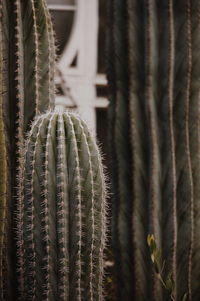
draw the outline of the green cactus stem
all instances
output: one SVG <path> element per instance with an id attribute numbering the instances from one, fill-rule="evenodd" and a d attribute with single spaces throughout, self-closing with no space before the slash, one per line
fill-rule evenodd
<path id="1" fill-rule="evenodd" d="M 54 107 L 55 89 L 54 78 L 56 58 L 55 55 L 54 34 L 50 17 L 45 0 L 0 0 L 0 4 L 1 50 L 1 87 L 0 96 L 2 101 L 1 106 L 3 112 L 1 116 L 3 120 L 1 124 L 1 146 L 6 143 L 6 161 L 1 163 L 4 172 L 4 165 L 7 164 L 7 173 L 2 181 L 6 180 L 6 202 L 7 206 L 6 217 L 7 224 L 6 231 L 6 241 L 4 245 L 4 256 L 0 251 L 0 261 L 4 260 L 4 272 L 1 281 L 3 281 L 5 288 L 5 296 L 6 300 L 13 300 L 16 296 L 16 256 L 22 252 L 22 245 L 16 245 L 16 235 L 22 235 L 15 232 L 16 226 L 16 217 L 14 212 L 18 212 L 18 221 L 23 214 L 23 210 L 19 193 L 15 187 L 20 187 L 23 169 L 24 134 L 30 127 L 32 121 L 36 114 L 44 112 Z M 2 162 L 5 158 L 3 151 L 1 151 Z"/>
<path id="2" fill-rule="evenodd" d="M 172 272 L 172 277 L 175 287 L 173 294 L 176 301 L 182 300 L 186 291 L 188 301 L 196 301 L 200 299 L 200 288 L 199 284 L 200 274 L 200 241 L 199 237 L 200 211 L 200 168 L 199 119 L 200 67 L 200 23 L 199 19 L 200 5 L 199 1 L 185 0 L 181 1 L 165 0 L 158 1 L 152 0 L 139 1 L 135 0 L 109 0 L 108 5 L 108 74 L 110 106 L 109 112 L 111 155 L 113 159 L 113 248 L 115 255 L 115 264 L 118 277 L 118 300 L 143 300 L 163 301 L 167 300 L 164 290 L 153 272 L 146 240 L 148 233 L 152 233 L 163 252 L 163 257 L 168 263 L 165 273 Z"/>
<path id="3" fill-rule="evenodd" d="M 103 300 L 103 272 L 104 268 L 103 255 L 106 242 L 106 186 L 100 152 L 94 140 L 85 123 L 73 113 L 50 112 L 36 118 L 27 139 L 24 157 L 24 168 L 20 188 L 21 202 L 19 210 L 18 229 L 18 243 L 21 247 L 18 261 L 20 285 L 19 289 L 22 300 L 68 300 L 72 301 L 91 300 Z"/>
<path id="4" fill-rule="evenodd" d="M 46 111 L 54 106 L 55 86 L 54 82 L 55 64 L 56 59 L 55 50 L 55 45 L 53 29 L 50 17 L 45 0 L 25 0 L 1 1 L 1 21 L 3 36 L 2 40 L 3 46 L 3 59 L 6 63 L 3 70 L 4 74 L 4 82 L 6 89 L 6 98 L 4 101 L 6 120 L 5 118 L 7 128 L 10 135 L 14 134 L 20 135 L 19 131 L 26 131 L 29 126 L 30 122 L 36 114 Z M 15 130 L 17 124 L 17 130 Z"/>

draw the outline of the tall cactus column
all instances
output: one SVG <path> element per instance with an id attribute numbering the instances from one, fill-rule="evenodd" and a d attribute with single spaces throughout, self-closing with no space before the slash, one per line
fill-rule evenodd
<path id="1" fill-rule="evenodd" d="M 164 278 L 171 272 L 176 285 L 174 295 L 175 300 L 181 300 L 186 292 L 190 301 L 200 300 L 200 292 L 198 282 L 200 278 L 199 251 L 199 218 L 200 212 L 199 191 L 200 183 L 199 170 L 200 166 L 199 155 L 200 148 L 199 139 L 199 127 L 200 59 L 199 53 L 200 43 L 200 2 L 188 0 L 181 1 L 163 0 L 159 1 L 151 0 L 138 1 L 134 0 L 109 0 L 108 5 L 108 18 L 109 26 L 107 39 L 108 43 L 108 78 L 110 89 L 110 121 L 111 153 L 113 157 L 113 245 L 118 276 L 119 300 L 168 300 L 169 297 L 156 278 L 151 268 L 150 257 L 146 241 L 148 233 L 154 233 L 158 245 L 163 249 L 163 257 L 166 261 L 164 273 Z"/>
<path id="2" fill-rule="evenodd" d="M 12 300 L 16 298 L 17 266 L 16 254 L 21 254 L 21 245 L 16 246 L 16 219 L 15 212 L 18 211 L 19 216 L 23 215 L 19 210 L 21 202 L 16 187 L 20 186 L 22 174 L 24 137 L 24 133 L 30 128 L 31 122 L 34 118 L 36 114 L 44 112 L 49 109 L 54 107 L 54 93 L 55 87 L 54 83 L 55 55 L 54 34 L 50 17 L 45 0 L 0 0 L 0 8 L 1 48 L 1 89 L 0 93 L 1 103 L 1 138 L 1 172 L 5 175 L 1 177 L 2 179 L 2 189 L 7 191 L 2 194 L 7 207 L 6 216 L 4 251 L 4 256 L 0 251 L 0 262 L 4 262 L 4 271 L 1 280 L 4 285 L 3 291 L 5 300 Z M 6 156 L 3 147 L 4 143 L 6 148 Z M 1 210 L 4 217 L 5 211 Z"/>
<path id="3" fill-rule="evenodd" d="M 88 300 L 103 300 L 103 256 L 106 240 L 106 187 L 100 153 L 85 123 L 72 113 L 49 112 L 38 117 L 33 124 L 27 141 L 22 182 L 20 186 L 21 204 L 21 214 L 18 221 L 18 243 L 21 247 L 20 262 L 20 300 Z"/>

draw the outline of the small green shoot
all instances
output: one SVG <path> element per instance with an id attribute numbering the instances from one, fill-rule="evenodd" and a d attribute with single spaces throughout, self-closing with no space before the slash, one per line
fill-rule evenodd
<path id="1" fill-rule="evenodd" d="M 173 301 L 175 301 L 175 283 L 171 272 L 166 275 L 168 276 L 164 276 L 165 262 L 166 261 L 162 261 L 162 252 L 160 248 L 158 248 L 156 243 L 155 238 L 153 234 L 149 234 L 147 238 L 147 243 L 149 247 L 150 251 L 151 260 L 153 264 L 154 269 L 156 276 L 160 281 L 164 288 L 169 292 L 170 298 Z M 187 294 L 184 294 L 182 301 L 187 301 Z"/>

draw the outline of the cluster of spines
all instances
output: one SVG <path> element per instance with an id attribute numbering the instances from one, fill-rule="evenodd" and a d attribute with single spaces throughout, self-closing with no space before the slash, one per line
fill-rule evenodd
<path id="1" fill-rule="evenodd" d="M 99 278 L 97 283 L 98 287 L 98 296 L 96 297 L 94 295 L 94 299 L 97 298 L 100 301 L 104 299 L 104 288 L 103 290 L 104 284 L 103 282 L 104 278 L 104 251 L 106 247 L 107 243 L 107 228 L 108 224 L 107 215 L 107 209 L 108 211 L 106 200 L 108 196 L 107 191 L 107 187 L 105 179 L 105 170 L 102 163 L 101 154 L 99 149 L 96 143 L 93 142 L 90 136 L 89 136 L 88 140 L 87 144 L 88 142 L 89 151 L 91 155 L 91 166 L 95 166 L 96 162 L 96 155 L 91 154 L 95 152 L 99 158 L 100 162 L 99 168 L 98 169 L 98 173 L 100 181 L 100 185 L 98 187 L 97 183 L 94 183 L 94 202 L 98 201 L 98 195 L 96 191 L 97 191 L 99 187 L 101 191 L 101 198 L 99 203 L 100 205 L 99 209 L 100 211 L 100 215 L 98 216 L 94 216 L 94 221 L 95 225 L 94 229 L 95 231 L 94 236 L 94 242 L 99 242 L 99 255 L 94 256 L 94 258 L 98 261 L 93 265 L 99 267 Z M 100 223 L 100 228 L 102 228 L 102 230 L 100 234 L 100 236 L 95 236 L 98 232 L 99 227 L 98 223 Z M 85 127 L 87 128 L 86 124 L 81 125 Z M 100 220 L 98 220 L 98 217 L 100 217 Z M 94 275 L 93 274 L 95 280 L 95 273 Z M 95 214 L 95 210 L 94 208 L 94 212 Z"/>
<path id="2" fill-rule="evenodd" d="M 66 202 L 67 198 L 68 176 L 66 172 L 67 161 L 66 155 L 65 130 L 63 118 L 62 114 L 59 114 L 58 123 L 58 151 L 57 174 L 58 187 L 57 206 L 57 211 L 58 233 L 58 237 L 59 253 L 58 255 L 59 259 L 58 264 L 58 268 L 60 276 L 58 281 L 58 287 L 59 293 L 61 300 L 67 300 L 69 297 L 69 252 L 68 248 L 69 234 L 69 230 L 67 225 L 69 218 L 69 206 Z"/>
<path id="3" fill-rule="evenodd" d="M 23 295 L 39 300 L 47 300 L 58 297 L 62 300 L 82 300 L 84 295 L 89 300 L 103 300 L 102 284 L 103 280 L 103 256 L 106 240 L 106 187 L 100 153 L 94 141 L 85 124 L 76 115 L 69 113 L 51 112 L 38 117 L 33 125 L 27 141 L 21 190 L 23 206 L 25 212 L 23 216 L 23 239 L 25 243 L 22 265 L 19 270 L 24 270 L 23 283 Z M 44 179 L 41 184 L 39 180 L 39 169 Z M 38 266 L 37 255 L 43 256 Z M 39 285 L 41 289 L 40 296 L 37 292 Z M 39 225 L 40 224 L 42 233 L 38 234 Z M 43 162 L 42 166 L 38 166 L 39 162 Z M 22 245 L 20 240 L 17 245 Z M 41 186 L 36 190 L 37 185 Z M 36 203 L 40 202 L 41 206 Z"/>
<path id="4" fill-rule="evenodd" d="M 15 0 L 15 18 L 16 22 L 15 27 L 16 52 L 15 57 L 16 55 L 16 68 L 15 72 L 16 90 L 16 103 L 17 107 L 16 116 L 16 143 L 17 167 L 16 180 L 20 188 L 21 184 L 21 180 L 23 173 L 23 161 L 22 163 L 24 153 L 23 152 L 23 147 L 24 139 L 23 135 L 24 119 L 24 89 L 23 85 L 24 81 L 24 72 L 23 67 L 24 69 L 23 54 L 23 29 L 22 25 L 21 4 L 20 0 Z M 23 259 L 24 249 L 24 243 L 22 234 L 23 230 L 23 213 L 24 209 L 23 205 L 23 196 L 19 194 L 19 190 L 17 190 L 17 197 L 18 201 L 16 211 L 17 209 L 17 215 L 16 217 L 18 221 L 17 241 L 20 241 L 20 244 L 17 245 L 17 259 L 18 263 L 21 268 L 18 272 L 19 277 L 18 280 L 19 290 L 22 297 L 23 285 L 23 277 L 24 269 L 23 271 L 24 265 Z"/>
<path id="5" fill-rule="evenodd" d="M 164 0 L 157 2 L 153 0 L 146 0 L 142 2 L 113 0 L 108 3 L 109 20 L 108 37 L 108 78 L 110 85 L 110 120 L 111 154 L 113 158 L 113 177 L 115 198 L 113 202 L 114 224 L 113 229 L 114 247 L 118 269 L 120 298 L 130 300 L 134 297 L 139 300 L 146 298 L 154 300 L 165 300 L 167 293 L 161 289 L 160 283 L 152 275 L 151 264 L 146 239 L 148 233 L 154 233 L 156 240 L 163 250 L 163 258 L 167 262 L 164 273 L 166 277 L 170 271 L 176 286 L 174 292 L 174 300 L 180 300 L 186 292 L 189 300 L 198 300 L 200 293 L 196 280 L 199 276 L 197 265 L 199 246 L 198 230 L 200 211 L 199 200 L 199 119 L 197 113 L 199 109 L 199 59 L 198 54 L 200 46 L 199 34 L 200 28 L 200 8 L 199 3 L 188 0 L 180 1 Z"/>
<path id="6" fill-rule="evenodd" d="M 8 117 L 9 111 L 10 110 L 9 103 L 9 97 L 10 93 L 8 84 L 9 80 L 8 62 L 9 60 L 9 34 L 10 36 L 8 17 L 9 19 L 10 7 L 10 3 L 0 0 L 0 19 L 1 59 L 1 72 L 0 70 L 1 76 L 1 92 L 0 90 L 1 98 L 1 135 L 0 139 L 1 147 L 0 155 L 1 159 L 1 191 L 4 190 L 1 196 L 1 201 L 0 210 L 2 214 L 2 220 L 1 222 L 3 234 L 2 239 L 3 246 L 0 247 L 1 251 L 0 258 L 1 267 L 0 284 L 0 295 L 2 300 L 7 299 L 12 295 L 11 289 L 12 285 L 12 273 L 10 270 L 10 261 L 11 261 L 9 256 L 12 252 L 10 247 L 11 241 L 11 236 L 10 219 L 11 215 L 10 208 L 10 199 L 11 193 L 9 188 L 10 180 L 10 169 L 11 163 L 9 159 L 10 147 L 9 135 L 10 121 Z"/>
<path id="7" fill-rule="evenodd" d="M 55 89 L 54 79 L 55 71 L 55 63 L 56 59 L 54 33 L 50 15 L 47 8 L 45 0 L 33 0 L 29 1 L 25 1 L 22 5 L 22 11 L 25 16 L 23 20 L 24 32 L 24 38 L 28 39 L 27 35 L 31 29 L 30 41 L 26 46 L 24 55 L 25 59 L 25 73 L 27 79 L 25 83 L 25 92 L 26 97 L 32 99 L 34 96 L 31 114 L 38 114 L 44 112 L 49 109 L 54 107 Z M 30 87 L 27 82 L 31 80 L 33 81 L 34 85 Z M 25 115 L 29 107 L 25 103 Z M 28 125 L 29 120 L 26 120 L 25 129 Z M 30 73 L 30 66 L 34 69 Z M 30 113 L 27 116 L 29 117 Z"/>
<path id="8" fill-rule="evenodd" d="M 94 276 L 95 276 L 93 272 L 94 262 L 94 258 L 95 238 L 96 231 L 95 224 L 95 214 L 94 212 L 95 208 L 94 204 L 95 200 L 95 196 L 94 179 L 93 169 L 92 162 L 91 154 L 88 143 L 86 135 L 84 131 L 84 129 L 81 123 L 80 122 L 79 126 L 81 130 L 81 134 L 83 138 L 83 142 L 85 145 L 86 151 L 88 155 L 87 161 L 88 160 L 89 173 L 88 178 L 89 176 L 89 180 L 91 191 L 91 230 L 92 228 L 91 235 L 91 245 L 89 257 L 90 259 L 89 265 L 90 269 L 89 274 L 89 278 L 90 296 L 90 300 L 92 301 L 94 300 L 93 289 Z M 81 147 L 80 150 L 78 151 L 81 151 Z"/>
<path id="9" fill-rule="evenodd" d="M 44 68 L 38 67 L 39 83 L 39 101 L 38 105 L 37 114 L 44 111 L 42 104 L 42 99 L 47 98 L 45 99 L 46 105 L 46 109 L 50 109 L 50 108 L 54 107 L 55 95 L 55 84 L 54 80 L 55 74 L 55 66 L 56 62 L 55 43 L 53 27 L 51 20 L 50 14 L 47 8 L 46 2 L 45 0 L 37 1 L 39 0 L 34 0 L 33 4 L 35 11 L 35 18 L 36 26 L 38 33 L 38 56 L 39 66 L 41 66 L 46 59 L 46 67 Z"/>
<path id="10" fill-rule="evenodd" d="M 82 285 L 81 281 L 82 275 L 82 271 L 83 265 L 81 255 L 82 257 L 82 251 L 83 243 L 82 245 L 83 237 L 83 218 L 82 211 L 83 207 L 82 200 L 81 179 L 80 164 L 78 152 L 78 146 L 76 137 L 75 133 L 74 124 L 71 118 L 68 119 L 68 120 L 70 128 L 70 136 L 72 147 L 72 151 L 73 151 L 75 155 L 74 162 L 74 167 L 75 171 L 73 180 L 75 185 L 72 186 L 72 195 L 74 195 L 76 200 L 75 203 L 74 213 L 76 221 L 75 226 L 75 232 L 77 236 L 77 238 L 75 238 L 75 251 L 73 257 L 75 258 L 74 263 L 75 274 L 72 277 L 72 281 L 73 285 L 75 288 L 75 292 L 74 292 L 77 297 L 77 300 L 81 300 L 82 296 L 82 288 L 81 290 Z"/>
<path id="11" fill-rule="evenodd" d="M 33 162 L 31 171 L 32 179 L 35 171 L 34 167 L 35 161 L 35 154 L 34 152 L 37 145 L 37 137 L 34 145 L 31 141 L 27 139 L 25 148 L 23 150 L 23 157 L 22 155 L 23 163 L 23 167 L 21 171 L 21 176 L 19 180 L 18 193 L 18 198 L 19 200 L 17 208 L 17 232 L 16 230 L 17 238 L 16 236 L 17 242 L 17 255 L 18 277 L 18 285 L 19 299 L 25 299 L 25 277 L 26 273 L 25 262 L 25 247 L 26 249 L 25 243 L 26 239 L 24 235 L 24 231 L 26 230 L 30 233 L 27 240 L 28 241 L 32 240 L 31 256 L 30 266 L 29 264 L 28 269 L 31 268 L 33 276 L 35 273 L 35 263 L 36 262 L 32 262 L 32 258 L 35 261 L 34 240 L 32 236 L 33 224 L 34 220 L 33 195 L 34 190 L 29 181 L 25 183 L 21 180 L 27 176 L 25 167 L 24 163 L 27 159 L 31 147 L 31 154 Z M 26 198 L 25 194 L 24 185 L 29 186 L 29 196 L 30 198 L 25 209 L 25 198 Z M 24 217 L 25 211 L 29 214 L 28 218 L 30 222 L 26 229 L 24 223 Z M 35 290 L 34 286 L 35 284 L 34 282 L 31 288 L 31 294 L 34 300 L 34 294 Z M 38 121 L 35 121 L 35 126 L 38 126 L 40 128 L 41 124 L 39 119 Z M 30 131 L 29 135 L 31 136 L 35 128 Z"/>
<path id="12" fill-rule="evenodd" d="M 55 79 L 56 59 L 56 49 L 55 42 L 56 44 L 55 36 L 50 14 L 45 0 L 42 0 L 43 9 L 44 9 L 47 27 L 48 47 L 49 59 L 48 57 L 49 68 L 48 66 L 49 74 L 49 109 L 53 107 L 54 107 L 55 97 Z"/>

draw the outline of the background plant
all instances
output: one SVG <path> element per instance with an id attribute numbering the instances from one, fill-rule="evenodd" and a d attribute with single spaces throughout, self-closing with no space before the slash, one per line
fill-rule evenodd
<path id="1" fill-rule="evenodd" d="M 188 0 L 181 1 L 163 0 L 159 1 L 149 0 L 140 1 L 132 0 L 109 0 L 108 5 L 108 32 L 107 39 L 108 53 L 107 62 L 110 104 L 109 113 L 110 152 L 112 157 L 113 199 L 113 248 L 115 255 L 117 282 L 119 300 L 166 300 L 165 291 L 153 272 L 146 240 L 148 233 L 154 233 L 156 241 L 163 251 L 163 256 L 168 264 L 165 273 L 172 272 L 172 278 L 176 285 L 174 299 L 180 301 L 188 291 L 188 300 L 193 301 L 200 299 L 200 288 L 199 284 L 200 274 L 199 256 L 200 252 L 199 236 L 200 208 L 199 171 L 200 167 L 199 154 L 199 93 L 200 88 L 199 81 L 200 77 L 199 58 L 200 43 L 199 2 Z"/>
<path id="2" fill-rule="evenodd" d="M 166 262 L 162 260 L 162 250 L 157 247 L 155 239 L 153 235 L 148 235 L 147 242 L 150 250 L 151 260 L 153 264 L 155 273 L 157 278 L 159 279 L 164 288 L 168 291 L 168 295 L 169 295 L 171 300 L 175 300 L 174 291 L 175 293 L 175 287 L 176 285 L 173 279 L 172 274 L 170 271 L 167 276 L 163 276 L 166 263 Z M 183 297 L 182 301 L 186 301 L 187 299 L 187 294 L 185 293 Z"/>

